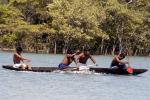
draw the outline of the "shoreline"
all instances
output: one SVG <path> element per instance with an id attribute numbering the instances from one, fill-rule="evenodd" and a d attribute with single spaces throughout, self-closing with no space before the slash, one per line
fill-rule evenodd
<path id="1" fill-rule="evenodd" d="M 58 54 L 65 55 L 62 53 L 55 53 L 57 54 L 52 53 L 48 53 L 44 52 L 41 50 L 38 51 L 38 53 L 34 52 L 29 52 L 31 51 L 24 50 L 23 53 L 27 53 L 38 54 L 47 54 L 56 55 L 60 55 Z M 9 49 L 5 48 L 1 49 L 0 47 L 0 51 L 5 52 L 14 52 L 16 50 L 14 49 Z M 134 55 L 136 56 L 132 55 L 131 57 L 150 57 L 150 55 Z M 93 54 L 91 55 L 98 56 L 112 56 L 114 55 L 106 54 L 108 55 L 102 54 Z"/>

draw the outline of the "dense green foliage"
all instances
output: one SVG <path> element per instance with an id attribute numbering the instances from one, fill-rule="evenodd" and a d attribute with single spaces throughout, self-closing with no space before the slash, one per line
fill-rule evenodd
<path id="1" fill-rule="evenodd" d="M 133 0 L 131 3 L 130 0 L 0 0 L 0 42 L 1 48 L 5 48 L 14 49 L 16 45 L 20 45 L 28 51 L 37 53 L 41 51 L 48 53 L 52 52 L 57 53 L 63 53 L 69 48 L 81 48 L 85 44 L 89 44 L 93 51 L 93 53 L 100 54 L 111 54 L 114 47 L 116 51 L 120 51 L 125 48 L 128 48 L 132 54 L 137 55 L 135 54 L 142 55 L 150 55 L 150 0 Z"/>

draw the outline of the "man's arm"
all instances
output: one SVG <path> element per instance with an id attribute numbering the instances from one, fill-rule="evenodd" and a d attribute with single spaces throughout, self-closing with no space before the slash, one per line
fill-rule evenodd
<path id="1" fill-rule="evenodd" d="M 93 63 L 96 64 L 96 60 L 90 55 L 90 58 Z"/>
<path id="2" fill-rule="evenodd" d="M 74 60 L 73 61 L 75 62 L 76 66 L 78 61 L 77 60 L 78 56 L 74 56 L 73 58 Z"/>
<path id="3" fill-rule="evenodd" d="M 74 54 L 67 54 L 67 57 L 74 57 L 75 56 L 75 52 Z"/>
<path id="4" fill-rule="evenodd" d="M 119 60 L 118 56 L 116 56 L 115 59 L 120 63 L 124 64 L 128 64 L 128 62 Z"/>
<path id="5" fill-rule="evenodd" d="M 24 60 L 30 61 L 32 61 L 28 59 L 23 57 L 20 55 L 16 53 L 15 54 L 16 56 L 21 59 L 22 63 Z"/>
<path id="6" fill-rule="evenodd" d="M 76 58 L 75 56 L 75 61 L 77 69 L 79 68 L 79 60 L 81 56 L 82 58 L 83 53 L 79 54 Z"/>
<path id="7" fill-rule="evenodd" d="M 75 59 L 76 62 L 78 65 L 80 57 L 84 56 L 83 55 L 83 53 L 79 54 Z"/>

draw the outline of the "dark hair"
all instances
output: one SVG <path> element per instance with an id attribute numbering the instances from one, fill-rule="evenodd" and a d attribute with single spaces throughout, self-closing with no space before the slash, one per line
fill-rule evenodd
<path id="1" fill-rule="evenodd" d="M 90 46 L 89 45 L 85 45 L 83 48 L 83 51 L 90 51 Z"/>
<path id="2" fill-rule="evenodd" d="M 67 54 L 73 54 L 74 53 L 73 50 L 69 49 L 67 50 Z"/>
<path id="3" fill-rule="evenodd" d="M 120 57 L 125 58 L 126 54 L 124 53 L 119 54 Z"/>
<path id="4" fill-rule="evenodd" d="M 18 47 L 17 46 L 16 51 L 22 51 L 24 50 L 20 47 Z"/>

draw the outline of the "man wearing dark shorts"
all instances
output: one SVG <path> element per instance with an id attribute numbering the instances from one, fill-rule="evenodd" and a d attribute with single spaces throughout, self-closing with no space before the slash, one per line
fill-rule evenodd
<path id="1" fill-rule="evenodd" d="M 111 63 L 110 67 L 113 68 L 126 69 L 128 67 L 125 65 L 129 63 L 126 61 L 121 61 L 125 58 L 126 54 L 122 53 L 114 57 Z"/>
<path id="2" fill-rule="evenodd" d="M 59 69 L 62 70 L 68 68 L 70 64 L 74 61 L 75 62 L 76 57 L 75 59 L 76 55 L 77 55 L 81 52 L 77 50 L 74 54 L 73 51 L 69 50 L 68 52 L 67 50 L 67 53 L 60 64 L 58 66 Z"/>

